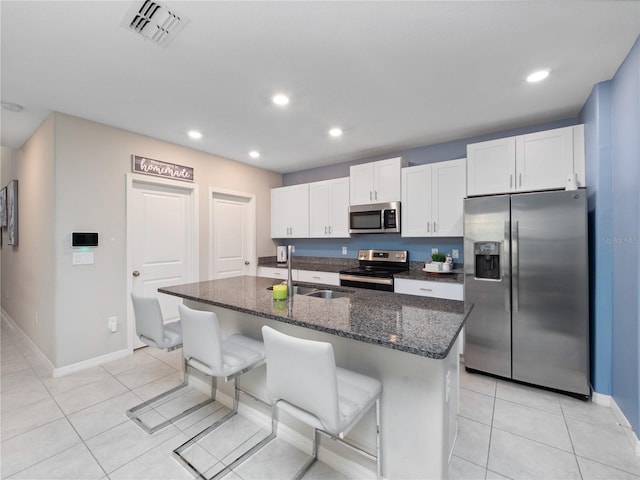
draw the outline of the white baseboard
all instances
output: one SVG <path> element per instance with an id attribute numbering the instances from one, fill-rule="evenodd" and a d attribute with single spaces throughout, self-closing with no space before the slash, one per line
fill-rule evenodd
<path id="1" fill-rule="evenodd" d="M 37 346 L 31 339 L 18 325 L 6 311 L 2 308 L 1 313 L 2 320 L 4 320 L 12 330 L 16 331 L 29 345 L 38 359 L 42 362 L 44 366 L 51 375 L 55 369 L 55 368 L 49 359 Z"/>
<path id="2" fill-rule="evenodd" d="M 133 350 L 128 348 L 76 363 L 62 367 L 56 368 L 48 358 L 31 339 L 3 309 L 1 310 L 2 319 L 6 321 L 9 326 L 21 335 L 23 339 L 27 342 L 35 354 L 43 363 L 52 377 L 59 377 L 84 370 L 105 363 L 125 357 L 133 353 Z"/>
<path id="3" fill-rule="evenodd" d="M 640 457 L 640 440 L 637 434 L 633 429 L 631 425 L 613 397 L 595 392 L 592 392 L 592 401 L 598 405 L 605 406 L 611 408 L 619 424 L 624 430 L 632 445 L 634 446 L 636 455 Z"/>
<path id="4" fill-rule="evenodd" d="M 321 442 L 319 450 L 319 457 L 322 462 L 349 478 L 368 479 L 376 479 L 376 473 L 323 447 Z M 311 456 L 312 446 L 312 438 L 301 433 L 282 423 L 278 423 L 278 438 L 283 440 L 307 454 Z M 238 410 L 239 414 L 266 430 L 271 431 L 271 416 L 264 413 L 250 406 L 250 402 L 242 402 L 242 394 Z M 195 388 L 209 396 L 211 389 L 211 384 L 191 375 L 188 382 Z M 215 399 L 227 407 L 232 409 L 233 399 L 218 389 Z"/>
<path id="5" fill-rule="evenodd" d="M 132 354 L 133 350 L 129 348 L 124 349 L 79 362 L 62 367 L 53 369 L 53 377 L 59 377 L 77 372 L 125 357 Z"/>

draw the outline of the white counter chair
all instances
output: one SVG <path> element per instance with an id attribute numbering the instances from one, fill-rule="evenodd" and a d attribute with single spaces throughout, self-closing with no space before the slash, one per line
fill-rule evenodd
<path id="1" fill-rule="evenodd" d="M 375 459 L 377 466 L 377 478 L 381 479 L 380 444 L 380 409 L 381 383 L 376 379 L 348 370 L 336 366 L 331 343 L 308 340 L 289 336 L 264 325 L 262 331 L 266 354 L 267 370 L 267 392 L 272 404 L 272 438 L 277 434 L 277 412 L 281 410 L 312 427 L 314 431 L 312 458 L 296 473 L 295 479 L 301 479 L 317 459 L 319 442 L 319 433 L 323 433 L 340 441 L 370 458 Z M 376 411 L 376 452 L 375 456 L 345 441 L 344 437 L 369 409 L 375 405 Z"/>
<path id="2" fill-rule="evenodd" d="M 238 385 L 238 377 L 242 374 L 263 364 L 265 359 L 264 346 L 262 342 L 239 334 L 235 334 L 223 339 L 221 329 L 215 313 L 208 311 L 195 310 L 180 304 L 179 309 L 183 327 L 183 353 L 185 364 L 185 370 L 189 366 L 213 378 L 214 383 L 217 377 L 222 377 L 225 381 L 234 380 L 234 387 L 233 408 L 229 413 L 190 439 L 173 451 L 174 457 L 197 478 L 206 478 L 202 472 L 185 457 L 185 451 L 236 414 L 238 409 L 239 393 L 243 392 Z M 229 469 L 224 469 L 215 476 L 221 475 Z M 215 398 L 215 388 L 213 398 Z"/>
<path id="3" fill-rule="evenodd" d="M 180 321 L 164 323 L 159 300 L 155 297 L 145 297 L 132 294 L 131 295 L 134 311 L 137 335 L 142 342 L 152 347 L 168 351 L 172 351 L 181 347 L 183 342 L 182 326 Z M 173 399 L 174 394 L 178 397 L 179 391 L 188 387 L 187 373 L 185 369 L 182 383 L 175 387 L 148 400 L 126 411 L 127 416 L 148 433 L 151 434 L 214 401 L 215 396 L 182 411 L 176 415 L 155 425 L 150 425 L 143 420 L 145 416 L 160 406 Z M 213 389 L 216 384 L 212 384 Z"/>

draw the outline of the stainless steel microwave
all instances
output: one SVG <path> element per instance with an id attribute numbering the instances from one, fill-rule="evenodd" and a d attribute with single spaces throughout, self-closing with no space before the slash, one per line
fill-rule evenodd
<path id="1" fill-rule="evenodd" d="M 400 202 L 390 202 L 388 203 L 357 205 L 350 206 L 349 213 L 349 233 L 400 233 Z"/>

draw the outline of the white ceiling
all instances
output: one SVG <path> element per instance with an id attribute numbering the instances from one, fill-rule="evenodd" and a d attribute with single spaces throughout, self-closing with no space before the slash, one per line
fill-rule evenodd
<path id="1" fill-rule="evenodd" d="M 190 21 L 167 47 L 161 47 L 120 26 L 132 3 L 128 1 L 2 1 L 1 6 L 1 98 L 25 107 L 21 114 L 2 110 L 2 145 L 19 149 L 51 111 L 59 111 L 283 173 L 389 153 L 404 149 L 577 116 L 594 84 L 612 78 L 640 33 L 640 1 L 412 1 L 341 1 L 253 2 L 231 1 L 164 1 L 168 7 Z M 526 74 L 543 67 L 552 69 L 550 77 L 540 84 L 526 84 Z M 289 94 L 292 102 L 283 110 L 270 102 L 275 91 Z M 338 139 L 328 137 L 327 130 L 338 124 L 346 133 Z M 201 130 L 204 138 L 196 141 L 185 136 L 189 129 Z M 250 149 L 258 149 L 263 155 L 255 161 L 247 156 Z"/>

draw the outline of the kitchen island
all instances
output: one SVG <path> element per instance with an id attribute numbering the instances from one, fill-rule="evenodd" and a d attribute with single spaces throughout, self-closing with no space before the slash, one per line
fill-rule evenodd
<path id="1" fill-rule="evenodd" d="M 298 295 L 276 302 L 268 288 L 277 282 L 268 278 L 245 276 L 160 288 L 159 292 L 180 297 L 191 307 L 216 312 L 225 335 L 240 333 L 259 339 L 262 325 L 268 325 L 290 335 L 333 343 L 337 365 L 380 379 L 383 385 L 381 406 L 382 477 L 392 479 L 447 478 L 448 463 L 455 440 L 458 403 L 458 335 L 472 307 L 461 302 L 345 287 L 329 287 L 344 296 L 329 299 Z M 373 452 L 375 443 L 373 413 L 369 412 L 349 434 L 349 439 Z M 359 464 L 373 472 L 373 468 L 358 456 L 326 441 L 322 446 L 344 457 L 343 470 L 351 476 L 361 474 L 357 469 Z M 243 388 L 266 400 L 263 367 L 244 375 L 242 379 Z M 310 438 L 308 431 L 283 417 L 282 421 L 293 431 L 301 430 L 303 437 Z M 317 290 L 328 287 L 316 285 Z"/>

